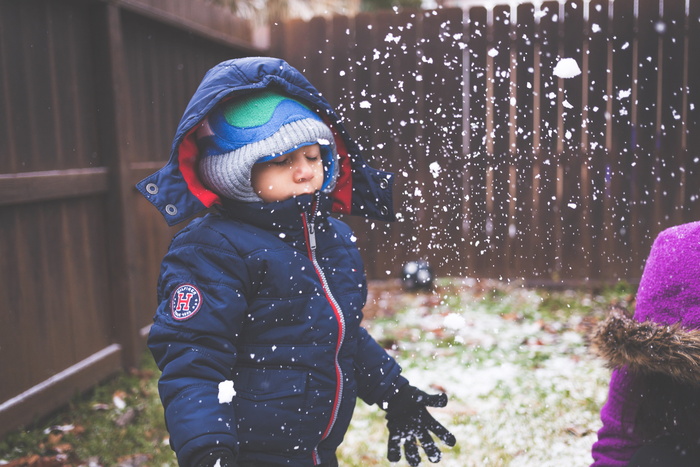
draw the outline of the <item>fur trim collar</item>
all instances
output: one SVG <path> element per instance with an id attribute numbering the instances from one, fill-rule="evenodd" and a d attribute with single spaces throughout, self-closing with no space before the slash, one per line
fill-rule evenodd
<path id="1" fill-rule="evenodd" d="M 662 325 L 650 321 L 638 322 L 628 316 L 621 310 L 613 310 L 608 317 L 600 324 L 592 337 L 592 346 L 594 351 L 608 362 L 608 367 L 615 368 L 627 366 L 630 371 L 645 373 L 655 372 L 665 374 L 681 382 L 700 386 L 700 330 L 683 329 L 680 324 Z"/>

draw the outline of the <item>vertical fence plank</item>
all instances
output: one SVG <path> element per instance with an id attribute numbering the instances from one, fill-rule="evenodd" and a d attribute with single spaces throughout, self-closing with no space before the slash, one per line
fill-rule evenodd
<path id="1" fill-rule="evenodd" d="M 487 10 L 483 7 L 469 8 L 467 26 L 468 61 L 467 78 L 467 108 L 468 113 L 467 138 L 468 143 L 464 182 L 466 193 L 464 207 L 466 215 L 466 228 L 463 232 L 466 237 L 467 273 L 475 276 L 488 268 L 488 238 L 486 234 L 487 215 L 486 210 L 486 198 L 487 140 L 487 100 L 488 78 L 487 62 L 488 56 L 487 25 Z"/>
<path id="2" fill-rule="evenodd" d="M 333 68 L 332 75 L 336 89 L 330 101 L 341 118 L 350 135 L 357 138 L 360 129 L 355 127 L 356 118 L 355 114 L 357 102 L 356 94 L 356 73 L 357 65 L 355 56 L 356 30 L 354 19 L 346 16 L 335 16 L 332 21 L 331 34 L 331 43 L 334 44 L 333 51 Z M 343 220 L 347 222 L 355 232 L 364 227 L 359 220 L 349 216 L 343 216 Z M 362 252 L 365 248 L 365 239 L 361 234 L 358 238 L 358 246 Z M 363 258 L 367 257 L 366 253 Z"/>
<path id="3" fill-rule="evenodd" d="M 39 375 L 46 371 L 46 362 L 36 357 L 31 347 L 36 347 L 27 336 L 34 337 L 43 351 L 44 342 L 37 340 L 38 329 L 35 323 L 37 320 L 36 315 L 41 311 L 40 304 L 41 296 L 32 289 L 32 284 L 40 283 L 33 266 L 31 254 L 32 240 L 37 241 L 37 230 L 26 227 L 26 215 L 32 213 L 27 210 L 20 212 L 20 210 L 4 211 L 8 214 L 2 217 L 3 229 L 8 235 L 9 244 L 14 246 L 12 253 L 7 257 L 7 264 L 14 267 L 8 279 L 15 280 L 17 293 L 10 296 L 14 298 L 23 298 L 12 304 L 12 299 L 6 309 L 10 311 L 10 317 L 16 325 L 11 334 L 6 332 L 13 328 L 7 326 L 3 328 L 3 341 L 7 345 L 2 359 L 3 365 L 11 368 L 18 365 L 13 378 L 6 378 L 2 388 L 3 401 L 40 382 Z M 36 311 L 33 313 L 23 312 L 23 308 Z"/>
<path id="4" fill-rule="evenodd" d="M 331 58 L 328 49 L 328 38 L 331 34 L 329 28 L 328 21 L 323 17 L 315 17 L 306 23 L 306 34 L 308 38 L 309 47 L 306 52 L 305 73 L 308 79 L 312 82 L 319 92 L 327 98 L 331 95 L 333 86 L 327 71 L 330 63 Z"/>
<path id="5" fill-rule="evenodd" d="M 287 52 L 285 46 L 287 45 L 288 31 L 288 22 L 275 22 L 269 25 L 269 55 L 276 57 L 287 57 Z"/>
<path id="6" fill-rule="evenodd" d="M 50 102 L 50 87 L 49 80 L 33 80 L 28 83 L 23 99 L 26 106 L 26 121 L 22 123 L 28 128 L 29 132 L 20 132 L 25 135 L 27 146 L 21 162 L 25 165 L 23 170 L 38 170 L 49 165 L 53 168 L 57 168 L 55 164 L 42 148 L 55 146 L 55 141 L 50 130 L 45 130 L 52 127 L 47 112 L 33 112 L 29 110 L 43 107 L 43 103 Z M 40 2 L 27 2 L 20 16 L 20 37 L 24 36 L 20 43 L 23 58 L 20 63 L 24 66 L 23 72 L 25 76 L 48 76 L 46 50 L 46 6 Z"/>
<path id="7" fill-rule="evenodd" d="M 580 271 L 585 269 L 587 258 L 582 246 L 582 237 L 583 225 L 586 221 L 582 204 L 582 164 L 583 158 L 581 145 L 583 124 L 582 115 L 583 102 L 582 97 L 583 74 L 558 80 L 561 94 L 561 113 L 559 137 L 562 143 L 560 174 L 560 187 L 558 198 L 560 225 L 560 246 L 558 250 L 561 257 L 561 266 L 560 277 L 564 280 L 569 280 L 580 275 Z M 584 20 L 584 2 L 579 0 L 565 2 L 564 10 L 561 58 L 573 59 L 579 67 L 583 65 L 583 46 L 585 29 Z"/>
<path id="8" fill-rule="evenodd" d="M 381 107 L 376 95 L 375 82 L 376 65 L 373 61 L 375 46 L 376 21 L 373 15 L 366 13 L 357 15 L 355 19 L 356 37 L 354 64 L 354 83 L 355 87 L 354 100 L 351 104 L 354 108 L 352 125 L 353 133 L 365 157 L 369 162 L 373 160 L 374 147 L 376 139 L 374 133 L 380 128 L 373 128 L 373 113 Z M 361 250 L 365 252 L 365 267 L 370 277 L 377 277 L 379 264 L 376 257 L 367 253 L 379 251 L 376 246 L 381 237 L 378 233 L 378 222 L 371 220 L 359 219 L 352 224 L 359 239 Z"/>
<path id="9" fill-rule="evenodd" d="M 27 110 L 16 107 L 17 91 L 16 85 L 25 81 L 16 71 L 18 48 L 9 45 L 10 40 L 2 40 L 0 44 L 0 101 L 4 103 L 0 108 L 0 137 L 3 142 L 7 154 L 13 155 L 19 153 L 17 149 L 18 132 L 13 131 L 13 123 L 18 122 L 16 112 L 22 112 Z M 17 2 L 7 2 L 3 7 L 3 13 L 0 17 L 0 34 L 4 37 L 16 37 L 19 12 Z M 14 157 L 0 157 L 0 173 L 15 173 L 19 171 L 18 162 Z"/>
<path id="10" fill-rule="evenodd" d="M 538 54 L 540 59 L 535 74 L 539 79 L 536 87 L 538 94 L 535 106 L 539 110 L 536 122 L 537 131 L 536 135 L 535 184 L 535 241 L 534 253 L 536 260 L 533 265 L 533 277 L 545 279 L 557 278 L 559 268 L 556 247 L 557 243 L 556 232 L 557 205 L 556 200 L 557 189 L 558 137 L 557 133 L 558 123 L 558 92 L 552 78 L 559 52 L 559 27 L 558 23 L 559 7 L 558 2 L 545 2 L 540 5 L 538 30 L 539 48 Z"/>
<path id="11" fill-rule="evenodd" d="M 609 99 L 608 82 L 608 75 L 610 51 L 609 32 L 609 7 L 608 0 L 593 0 L 589 5 L 589 35 L 587 39 L 587 49 L 589 53 L 585 55 L 586 66 L 583 71 L 587 76 L 585 116 L 586 131 L 582 136 L 587 157 L 584 162 L 586 179 L 584 199 L 588 200 L 588 228 L 584 238 L 588 243 L 590 262 L 584 277 L 591 278 L 599 277 L 606 268 L 604 231 L 606 184 L 606 162 L 608 158 L 607 144 L 606 143 L 609 130 L 607 115 L 607 103 Z"/>
<path id="12" fill-rule="evenodd" d="M 355 42 L 355 28 L 352 27 L 350 18 L 346 16 L 335 15 L 332 20 L 332 24 L 331 28 L 332 34 L 330 41 L 333 46 L 333 64 L 330 78 L 334 84 L 335 89 L 329 100 L 334 107 L 341 118 L 346 121 L 352 121 L 351 113 L 354 107 L 354 84 L 354 70 L 352 46 Z M 348 128 L 351 134 L 355 133 L 352 128 Z"/>
<path id="13" fill-rule="evenodd" d="M 516 15 L 514 52 L 515 58 L 515 117 L 516 125 L 514 133 L 515 143 L 514 181 L 515 185 L 513 231 L 513 257 L 511 277 L 518 278 L 528 278 L 533 258 L 534 232 L 532 224 L 533 204 L 534 116 L 535 48 L 535 12 L 534 5 L 528 3 L 517 5 Z"/>
<path id="14" fill-rule="evenodd" d="M 424 151 L 422 161 L 417 165 L 418 173 L 424 175 L 423 193 L 429 238 L 427 239 L 431 265 L 439 275 L 461 275 L 463 266 L 462 205 L 462 77 L 463 67 L 459 39 L 462 33 L 462 9 L 449 8 L 425 13 L 423 21 L 423 69 L 422 76 L 425 94 L 425 102 L 423 110 L 424 132 Z"/>
<path id="15" fill-rule="evenodd" d="M 0 400 L 6 400 L 14 396 L 33 383 L 30 379 L 33 375 L 30 366 L 31 362 L 24 360 L 31 354 L 26 347 L 31 345 L 30 339 L 22 338 L 15 341 L 14 336 L 27 336 L 31 330 L 31 326 L 28 313 L 24 313 L 22 308 L 26 302 L 33 302 L 37 295 L 26 289 L 27 294 L 22 294 L 22 272 L 26 266 L 22 264 L 20 255 L 22 244 L 19 239 L 17 224 L 17 215 L 14 210 L 3 207 L 0 211 L 0 251 L 2 255 L 4 267 L 11 274 L 3 274 L 3 282 L 5 287 L 16 292 L 8 295 L 5 301 L 2 316 L 4 321 L 13 325 L 0 327 L 0 339 L 4 344 L 3 352 L 0 356 L 0 371 L 3 375 L 3 384 L 0 388 Z"/>
<path id="16" fill-rule="evenodd" d="M 631 248 L 629 254 L 634 256 L 632 269 L 641 274 L 641 269 L 652 243 L 662 224 L 661 211 L 654 202 L 660 188 L 657 181 L 659 170 L 656 147 L 658 143 L 657 92 L 659 83 L 660 63 L 659 35 L 657 29 L 659 22 L 659 5 L 657 0 L 639 0 L 636 25 L 635 78 L 637 84 L 633 98 L 634 119 L 633 146 L 633 160 L 635 165 L 631 168 L 634 182 L 631 188 L 631 223 L 633 230 L 631 237 L 634 248 Z"/>
<path id="17" fill-rule="evenodd" d="M 306 22 L 300 19 L 294 19 L 285 23 L 285 46 L 283 51 L 283 55 L 288 63 L 303 73 L 306 73 L 307 65 L 307 56 L 311 47 L 311 43 L 307 31 L 307 26 Z"/>
<path id="18" fill-rule="evenodd" d="M 511 247 L 510 226 L 510 208 L 511 192 L 510 169 L 514 162 L 511 152 L 511 130 L 512 126 L 511 115 L 511 18 L 509 6 L 495 6 L 493 10 L 493 17 L 489 35 L 490 79 L 490 110 L 488 130 L 492 144 L 490 151 L 489 175 L 487 202 L 489 217 L 487 226 L 489 238 L 491 273 L 494 277 L 508 278 L 513 251 Z"/>
<path id="19" fill-rule="evenodd" d="M 397 95 L 391 116 L 395 132 L 389 143 L 391 150 L 395 155 L 393 159 L 394 164 L 390 169 L 396 173 L 396 205 L 398 209 L 398 223 L 393 230 L 392 239 L 404 261 L 409 260 L 422 259 L 422 250 L 417 241 L 417 224 L 416 217 L 420 210 L 420 198 L 414 195 L 418 184 L 414 163 L 420 151 L 420 143 L 422 136 L 422 128 L 419 120 L 424 102 L 421 90 L 419 59 L 419 15 L 417 11 L 408 10 L 399 13 L 396 17 L 395 26 L 392 36 L 394 41 L 399 40 L 393 48 L 397 54 L 394 58 L 394 79 L 392 92 Z"/>
<path id="20" fill-rule="evenodd" d="M 678 1 L 674 2 L 664 1 L 662 5 L 663 11 L 660 25 L 662 42 L 661 81 L 661 101 L 658 106 L 660 110 L 661 126 L 659 141 L 661 150 L 656 154 L 662 163 L 660 176 L 663 185 L 662 202 L 665 225 L 675 225 L 682 223 L 683 189 L 682 159 L 683 125 L 682 119 L 684 112 L 683 106 L 684 60 L 684 25 L 685 7 L 684 2 Z"/>
<path id="21" fill-rule="evenodd" d="M 629 205 L 631 173 L 631 134 L 632 90 L 634 86 L 632 74 L 633 64 L 633 50 L 634 10 L 633 0 L 617 0 L 612 3 L 613 8 L 612 31 L 613 58 L 612 63 L 612 93 L 609 106 L 611 117 L 611 140 L 606 179 L 607 183 L 606 204 L 606 238 L 607 242 L 606 259 L 609 263 L 610 278 L 615 279 L 623 276 L 629 262 L 630 240 L 630 210 Z"/>
<path id="22" fill-rule="evenodd" d="M 130 91 L 126 74 L 127 69 L 120 10 L 112 3 L 96 12 L 94 27 L 104 34 L 97 43 L 105 49 L 96 51 L 97 72 L 102 74 L 99 80 L 106 88 L 100 95 L 99 107 L 107 111 L 100 114 L 99 122 L 103 145 L 102 150 L 111 172 L 110 193 L 107 203 L 109 215 L 105 220 L 109 249 L 110 281 L 112 288 L 110 292 L 110 312 L 116 339 L 123 347 L 125 367 L 135 365 L 140 355 L 141 344 L 136 315 L 140 308 L 135 299 L 136 292 L 139 288 L 131 271 L 138 270 L 137 263 L 134 230 L 134 219 L 130 214 L 129 203 L 133 189 L 129 175 L 130 153 L 128 146 L 133 140 L 132 126 L 133 116 L 129 96 Z"/>
<path id="23" fill-rule="evenodd" d="M 60 213 L 56 206 L 46 205 L 39 209 L 36 218 L 39 229 L 33 248 L 37 256 L 33 264 L 38 267 L 38 284 L 44 284 L 40 301 L 41 318 L 38 324 L 41 334 L 40 339 L 44 342 L 48 349 L 59 349 L 63 347 L 62 352 L 47 352 L 46 358 L 50 362 L 49 367 L 50 373 L 55 374 L 89 354 L 78 356 L 73 342 L 70 346 L 62 346 L 60 342 L 63 336 L 71 336 L 76 335 L 70 330 L 73 316 L 83 314 L 72 308 L 64 314 L 62 305 L 70 303 L 67 299 L 63 304 L 50 298 L 65 296 L 65 285 L 66 272 L 62 267 L 60 257 L 60 249 L 55 248 L 56 240 L 61 240 L 58 231 L 52 239 L 42 234 L 60 225 Z"/>
<path id="24" fill-rule="evenodd" d="M 391 149 L 397 130 L 392 119 L 396 99 L 395 88 L 397 81 L 395 65 L 396 57 L 399 51 L 398 44 L 388 38 L 394 37 L 396 12 L 387 10 L 373 15 L 372 28 L 369 32 L 373 45 L 367 64 L 370 75 L 370 93 L 362 99 L 368 98 L 371 105 L 369 116 L 369 124 L 371 145 L 366 155 L 372 165 L 383 170 L 395 172 L 398 165 L 395 160 L 396 152 Z M 380 252 L 381 261 L 376 261 L 374 265 L 374 277 L 381 278 L 395 277 L 399 275 L 401 264 L 401 258 L 406 256 L 400 254 L 401 248 L 395 235 L 393 225 L 385 222 L 370 222 L 369 226 L 373 240 L 370 258 Z M 395 185 L 394 196 L 402 187 Z M 401 200 L 394 198 L 394 205 Z"/>

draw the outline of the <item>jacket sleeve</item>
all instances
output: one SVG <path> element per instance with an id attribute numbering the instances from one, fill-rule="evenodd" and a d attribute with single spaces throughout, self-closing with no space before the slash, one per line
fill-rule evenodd
<path id="1" fill-rule="evenodd" d="M 174 240 L 162 263 L 158 297 L 159 304 L 149 336 L 148 345 L 162 373 L 159 382 L 159 392 L 164 407 L 166 423 L 170 434 L 170 442 L 180 465 L 190 465 L 194 456 L 213 447 L 227 447 L 237 454 L 236 418 L 231 400 L 219 400 L 219 383 L 232 380 L 232 373 L 237 360 L 236 345 L 247 307 L 245 285 L 249 280 L 243 260 L 218 234 L 188 239 L 192 232 Z"/>
<path id="2" fill-rule="evenodd" d="M 598 432 L 598 441 L 592 446 L 592 456 L 594 460 L 592 467 L 625 467 L 634 454 L 641 446 L 641 440 L 634 433 L 634 421 L 639 391 L 635 389 L 634 379 L 625 368 L 613 370 L 609 387 L 608 398 L 601 411 L 602 426 Z"/>
<path id="3" fill-rule="evenodd" d="M 358 396 L 368 404 L 372 404 L 385 402 L 403 386 L 408 383 L 407 379 L 400 375 L 401 369 L 399 365 L 371 336 L 364 327 L 359 328 L 359 341 L 358 350 L 355 361 L 355 372 L 358 385 Z"/>

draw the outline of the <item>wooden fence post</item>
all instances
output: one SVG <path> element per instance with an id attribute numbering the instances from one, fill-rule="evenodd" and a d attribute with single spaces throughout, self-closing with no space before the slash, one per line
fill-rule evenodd
<path id="1" fill-rule="evenodd" d="M 100 110 L 99 130 L 101 137 L 101 148 L 105 155 L 104 159 L 109 169 L 109 180 L 107 228 L 109 237 L 110 299 L 111 307 L 109 311 L 116 341 L 123 347 L 123 366 L 130 367 L 137 363 L 143 347 L 143 340 L 139 333 L 136 316 L 139 305 L 134 299 L 136 287 L 134 271 L 139 267 L 135 253 L 139 250 L 136 246 L 133 209 L 130 209 L 134 191 L 130 174 L 130 144 L 133 138 L 131 101 L 122 31 L 121 11 L 114 3 L 105 3 L 98 8 L 95 22 L 96 36 L 100 37 L 96 59 L 97 71 L 101 76 L 97 81 L 99 87 L 97 100 Z"/>

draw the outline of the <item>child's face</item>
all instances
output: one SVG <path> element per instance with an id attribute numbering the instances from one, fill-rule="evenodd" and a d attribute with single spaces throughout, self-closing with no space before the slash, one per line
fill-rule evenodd
<path id="1" fill-rule="evenodd" d="M 253 166 L 251 174 L 251 183 L 254 190 L 263 201 L 267 203 L 277 201 L 282 201 L 298 195 L 314 193 L 320 189 L 323 183 L 324 171 L 319 144 L 302 147 L 294 151 L 278 157 L 267 162 L 258 163 Z"/>

